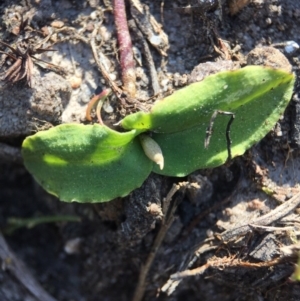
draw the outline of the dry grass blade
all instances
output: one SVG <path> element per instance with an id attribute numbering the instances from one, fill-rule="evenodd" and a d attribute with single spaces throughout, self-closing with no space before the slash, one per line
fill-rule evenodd
<path id="1" fill-rule="evenodd" d="M 27 42 L 26 44 L 24 40 L 16 45 L 16 48 L 14 48 L 10 45 L 2 41 L 0 43 L 8 48 L 11 52 L 0 51 L 5 56 L 2 62 L 1 68 L 5 62 L 8 58 L 14 61 L 10 67 L 0 74 L 1 80 L 10 83 L 15 83 L 25 78 L 29 87 L 33 87 L 33 81 L 32 77 L 33 71 L 33 59 L 40 61 L 42 60 L 35 58 L 33 54 L 38 54 L 43 53 L 49 51 L 55 51 L 54 49 L 46 48 L 32 48 Z"/>
<path id="2" fill-rule="evenodd" d="M 14 78 L 19 74 L 22 68 L 22 61 L 21 59 L 17 59 L 13 65 L 6 71 L 4 75 L 3 80 L 8 81 L 14 82 Z"/>
<path id="3" fill-rule="evenodd" d="M 33 62 L 30 56 L 28 55 L 26 63 L 27 63 L 27 68 L 25 68 L 26 72 L 27 80 L 28 85 L 31 87 L 33 86 L 32 76 L 33 72 Z"/>
<path id="4" fill-rule="evenodd" d="M 16 277 L 19 281 L 35 298 L 35 300 L 52 301 L 56 301 L 58 300 L 48 294 L 31 274 L 27 268 L 21 260 L 17 258 L 17 256 L 13 253 L 3 237 L 2 233 L 0 233 L 0 257 L 2 261 L 2 269 L 6 268 L 10 273 Z"/>

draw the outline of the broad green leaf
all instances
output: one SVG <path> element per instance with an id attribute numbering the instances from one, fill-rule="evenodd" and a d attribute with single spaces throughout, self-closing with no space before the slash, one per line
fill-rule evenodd
<path id="1" fill-rule="evenodd" d="M 255 66 L 250 66 L 238 70 L 221 72 L 210 76 L 200 82 L 192 84 L 159 101 L 154 105 L 149 113 L 141 112 L 130 115 L 124 118 L 121 123 L 124 128 L 129 130 L 133 129 L 148 130 L 161 133 L 173 133 L 178 132 L 198 126 L 204 122 L 208 125 L 208 121 L 214 110 L 234 111 L 241 106 L 246 106 L 254 100 L 258 98 L 262 99 L 270 92 L 278 89 L 281 85 L 289 83 L 292 87 L 293 75 L 284 71 L 267 67 Z"/>
<path id="2" fill-rule="evenodd" d="M 108 201 L 117 197 L 125 196 L 135 189 L 140 187 L 151 171 L 153 163 L 146 157 L 144 153 L 137 137 L 138 132 L 134 130 L 124 133 L 119 133 L 110 129 L 106 126 L 96 125 L 65 124 L 58 126 L 47 131 L 40 132 L 32 136 L 28 137 L 24 140 L 22 150 L 25 166 L 43 188 L 49 192 L 59 197 L 61 200 L 69 202 L 75 201 L 80 202 L 101 202 Z"/>
<path id="3" fill-rule="evenodd" d="M 245 151 L 264 137 L 272 128 L 283 113 L 291 97 L 294 84 L 294 75 L 281 70 L 258 66 L 250 66 L 239 70 L 222 72 L 208 77 L 201 82 L 193 84 L 156 103 L 149 113 L 140 112 L 128 116 L 122 120 L 122 126 L 127 129 L 136 129 L 154 132 L 152 137 L 161 147 L 165 161 L 164 169 L 160 170 L 155 164 L 152 171 L 160 174 L 172 176 L 184 176 L 198 169 L 216 167 L 226 162 L 228 156 L 225 132 L 229 116 L 218 116 L 214 125 L 214 129 L 208 149 L 204 148 L 205 133 L 211 118 L 215 110 L 229 111 L 235 113 L 235 119 L 231 127 L 232 151 L 232 157 L 242 155 Z"/>
<path id="4" fill-rule="evenodd" d="M 160 174 L 172 176 L 184 176 L 198 169 L 215 167 L 225 163 L 228 156 L 226 138 L 225 134 L 229 116 L 219 115 L 215 121 L 214 128 L 211 138 L 209 147 L 205 150 L 204 143 L 206 132 L 212 113 L 216 110 L 228 110 L 235 113 L 235 119 L 232 124 L 230 133 L 232 142 L 231 148 L 233 157 L 241 155 L 254 144 L 260 141 L 272 128 L 283 113 L 291 97 L 294 83 L 294 77 L 290 74 L 281 71 L 268 69 L 275 74 L 274 78 L 280 78 L 281 82 L 274 80 L 269 82 L 269 89 L 260 90 L 260 85 L 248 87 L 249 95 L 244 95 L 239 106 L 236 100 L 232 106 L 229 102 L 226 105 L 217 103 L 209 103 L 203 106 L 203 110 L 197 114 L 199 121 L 197 125 L 184 130 L 173 133 L 165 134 L 155 133 L 151 136 L 161 147 L 165 160 L 164 170 L 161 170 L 154 165 L 153 171 Z M 236 76 L 236 81 L 235 85 L 236 89 L 236 94 L 232 89 L 232 100 L 239 92 L 239 87 L 246 89 L 242 82 L 240 84 Z M 256 69 L 245 68 L 247 73 Z M 245 74 L 240 78 L 245 78 Z M 249 81 L 247 85 L 252 85 Z M 225 95 L 229 99 L 230 95 Z M 224 74 L 221 79 L 224 80 Z M 232 79 L 230 84 L 233 85 Z"/>
<path id="5" fill-rule="evenodd" d="M 247 149 L 260 140 L 268 133 L 283 113 L 291 97 L 295 79 L 293 75 L 280 70 L 263 67 L 252 66 L 240 70 L 219 73 L 207 78 L 202 82 L 193 84 L 156 103 L 149 113 L 135 113 L 123 119 L 121 126 L 132 131 L 125 133 L 119 133 L 100 125 L 87 126 L 74 124 L 62 125 L 47 131 L 38 133 L 25 139 L 23 146 L 23 154 L 25 166 L 45 189 L 65 201 L 92 202 L 108 201 L 119 196 L 124 196 L 141 185 L 152 170 L 157 173 L 172 176 L 184 176 L 197 169 L 214 167 L 223 164 L 228 157 L 225 133 L 229 116 L 219 116 L 216 120 L 208 149 L 204 148 L 206 130 L 214 110 L 229 111 L 235 113 L 235 119 L 231 127 L 232 157 L 242 155 Z M 146 131 L 152 131 L 152 137 L 161 148 L 164 156 L 164 167 L 161 171 L 157 164 L 153 164 L 146 156 L 142 149 L 138 135 Z M 157 147 L 154 151 L 154 158 L 157 154 Z M 146 154 L 153 154 L 146 149 Z"/>

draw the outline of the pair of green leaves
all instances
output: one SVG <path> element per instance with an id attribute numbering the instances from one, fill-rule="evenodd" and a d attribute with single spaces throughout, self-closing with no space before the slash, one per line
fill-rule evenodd
<path id="1" fill-rule="evenodd" d="M 120 133 L 101 125 L 65 124 L 26 138 L 23 143 L 23 156 L 25 165 L 39 183 L 49 192 L 57 196 L 63 201 L 94 202 L 102 202 L 126 195 L 136 188 L 140 187 L 151 171 L 168 176 L 184 176 L 200 168 L 212 168 L 223 164 L 227 159 L 227 145 L 225 133 L 229 117 L 221 116 L 216 119 L 214 129 L 208 149 L 204 149 L 206 130 L 214 110 L 231 111 L 236 116 L 231 128 L 231 149 L 233 157 L 241 155 L 249 148 L 263 138 L 271 129 L 283 113 L 291 97 L 294 83 L 294 76 L 284 71 L 258 66 L 250 66 L 239 70 L 223 72 L 210 76 L 201 82 L 193 84 L 156 103 L 149 113 L 141 112 L 124 117 L 120 125 L 129 132 Z M 162 149 L 165 163 L 162 170 L 145 155 L 138 136 L 144 132 L 151 132 L 152 137 Z"/>

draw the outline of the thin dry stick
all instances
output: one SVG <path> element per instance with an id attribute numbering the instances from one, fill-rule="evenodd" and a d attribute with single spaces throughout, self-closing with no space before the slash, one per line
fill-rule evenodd
<path id="1" fill-rule="evenodd" d="M 255 230 L 259 232 L 286 232 L 295 230 L 295 228 L 294 226 L 280 227 L 264 226 L 253 224 L 249 224 L 250 227 Z"/>
<path id="2" fill-rule="evenodd" d="M 246 234 L 249 231 L 254 228 L 258 228 L 269 224 L 283 217 L 289 213 L 297 207 L 300 203 L 300 193 L 292 198 L 269 213 L 255 220 L 250 224 L 244 225 L 238 228 L 233 229 L 226 231 L 220 235 L 223 241 L 227 241 L 234 238 L 234 237 Z M 190 276 L 199 275 L 205 272 L 206 269 L 212 266 L 218 266 L 213 262 L 208 262 L 200 267 L 192 270 L 187 270 L 173 274 L 165 285 L 163 286 L 162 291 L 166 292 L 169 296 L 173 291 L 174 287 L 178 285 L 183 278 Z M 258 266 L 254 263 L 242 262 L 234 262 L 233 259 L 230 259 L 231 264 L 243 266 L 250 267 L 261 267 L 264 266 L 260 264 Z M 186 268 L 190 268 L 198 257 L 198 253 L 204 253 L 197 250 L 191 261 L 187 265 L 186 263 Z M 269 261 L 271 262 L 262 263 L 267 266 L 271 266 L 277 263 L 277 261 Z M 287 230 L 287 228 L 280 228 L 270 227 L 275 230 Z M 211 249 L 215 249 L 219 246 L 216 244 L 211 245 Z M 209 250 L 207 247 L 205 251 Z"/>
<path id="3" fill-rule="evenodd" d="M 146 60 L 146 62 L 148 66 L 151 79 L 152 87 L 154 95 L 155 95 L 159 94 L 160 90 L 157 74 L 153 59 L 147 42 L 143 36 L 142 32 L 138 29 L 134 20 L 130 20 L 128 23 L 129 27 L 134 33 L 137 36 L 141 43 L 143 49 L 143 53 Z"/>
<path id="4" fill-rule="evenodd" d="M 120 52 L 120 63 L 122 71 L 122 76 L 123 86 L 124 90 L 128 93 L 130 97 L 135 97 L 136 91 L 136 80 L 135 67 L 132 46 L 131 38 L 129 32 L 126 15 L 125 5 L 124 0 L 113 0 L 113 9 L 118 41 Z"/>
<path id="5" fill-rule="evenodd" d="M 193 250 L 189 252 L 189 254 L 186 259 L 183 260 L 180 267 L 179 268 L 177 273 L 183 272 L 183 271 L 187 270 L 193 266 L 193 265 L 200 256 L 202 254 L 218 248 L 218 244 L 214 244 L 214 240 L 217 240 L 213 237 L 209 238 L 208 238 L 201 242 L 201 245 L 197 245 Z M 169 296 L 174 292 L 181 281 L 181 279 L 175 280 L 171 278 L 169 278 L 165 284 L 161 287 L 161 291 Z M 173 276 L 172 274 L 171 277 Z"/>
<path id="6" fill-rule="evenodd" d="M 296 208 L 296 207 L 300 205 L 300 193 L 298 193 L 290 199 L 274 209 L 270 212 L 252 221 L 251 220 L 251 224 L 254 224 L 258 226 L 265 226 L 270 224 L 280 219 L 288 214 Z M 226 242 L 238 236 L 244 235 L 250 231 L 251 231 L 251 225 L 248 223 L 239 227 L 232 229 L 226 231 L 221 234 L 220 233 L 220 238 L 225 242 Z"/>
<path id="7" fill-rule="evenodd" d="M 148 257 L 145 264 L 141 268 L 138 282 L 132 301 L 141 301 L 144 295 L 146 287 L 146 280 L 148 273 L 155 258 L 157 252 L 169 228 L 172 224 L 175 218 L 174 216 L 177 206 L 173 201 L 171 205 L 172 198 L 176 192 L 182 188 L 186 188 L 186 183 L 184 182 L 177 185 L 173 184 L 172 188 L 163 202 L 163 213 L 164 213 L 161 227 L 156 237 Z"/>
<path id="8" fill-rule="evenodd" d="M 204 144 L 205 148 L 208 148 L 213 131 L 213 127 L 215 120 L 218 115 L 219 114 L 223 115 L 227 115 L 231 116 L 226 128 L 226 136 L 227 146 L 228 156 L 227 161 L 230 161 L 232 158 L 231 150 L 231 146 L 232 142 L 230 136 L 230 131 L 231 125 L 235 117 L 235 114 L 231 112 L 216 110 L 211 117 L 209 125 L 206 131 L 206 136 Z"/>
<path id="9" fill-rule="evenodd" d="M 99 59 L 96 47 L 95 38 L 97 32 L 96 28 L 92 34 L 92 36 L 90 42 L 90 44 L 95 61 L 102 74 L 102 75 L 111 88 L 118 98 L 121 101 L 122 105 L 126 105 L 125 100 L 123 97 L 123 92 L 111 79 L 108 73 L 103 65 Z"/>
<path id="10" fill-rule="evenodd" d="M 3 263 L 6 263 L 5 266 L 23 285 L 31 294 L 41 301 L 58 301 L 48 294 L 35 279 L 30 273 L 25 266 L 15 255 L 10 249 L 1 233 L 0 234 L 0 257 Z"/>
<path id="11" fill-rule="evenodd" d="M 61 33 L 59 32 L 69 31 L 73 32 L 73 37 L 78 40 L 90 46 L 96 63 L 102 75 L 109 86 L 124 106 L 125 105 L 126 105 L 124 97 L 123 92 L 115 83 L 110 77 L 108 73 L 103 65 L 100 60 L 98 54 L 101 50 L 97 49 L 95 38 L 97 34 L 98 29 L 96 27 L 94 30 L 91 35 L 89 39 L 82 36 L 82 35 L 78 34 L 75 28 L 65 26 L 64 28 L 58 29 L 54 31 L 48 36 L 50 37 L 55 33 Z"/>
<path id="12" fill-rule="evenodd" d="M 281 258 L 277 258 L 273 260 L 265 262 L 254 263 L 243 261 L 239 259 L 227 258 L 221 258 L 223 259 L 218 259 L 207 263 L 203 265 L 202 266 L 192 270 L 188 270 L 171 275 L 171 279 L 175 280 L 179 280 L 186 277 L 194 276 L 203 274 L 206 270 L 210 267 L 222 268 L 223 269 L 227 267 L 234 268 L 232 267 L 253 268 L 257 268 L 270 267 L 275 265 L 281 262 L 282 260 Z"/>
<path id="13" fill-rule="evenodd" d="M 65 26 L 63 28 L 56 30 L 51 34 L 65 31 L 69 31 L 73 32 L 73 38 L 83 42 L 83 43 L 88 44 L 91 48 L 95 61 L 103 77 L 116 96 L 120 101 L 123 106 L 127 106 L 126 102 L 129 103 L 136 103 L 136 107 L 140 109 L 140 110 L 147 111 L 135 98 L 130 97 L 124 93 L 110 77 L 104 66 L 99 58 L 100 49 L 97 49 L 95 38 L 97 34 L 98 29 L 96 27 L 92 33 L 90 38 L 88 39 L 77 33 L 75 28 Z"/>
<path id="14" fill-rule="evenodd" d="M 144 5 L 138 0 L 129 0 L 130 4 L 130 8 L 131 14 L 138 26 L 138 27 L 147 39 L 151 45 L 157 49 L 162 56 L 167 56 L 166 52 L 169 47 L 168 39 L 167 35 L 163 32 L 162 27 L 150 13 L 148 5 Z"/>

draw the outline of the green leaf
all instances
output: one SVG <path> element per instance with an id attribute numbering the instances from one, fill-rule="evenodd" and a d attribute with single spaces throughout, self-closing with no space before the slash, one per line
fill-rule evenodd
<path id="1" fill-rule="evenodd" d="M 161 147 L 165 160 L 164 170 L 161 170 L 154 164 L 153 171 L 160 174 L 171 176 L 184 176 L 198 169 L 215 167 L 225 163 L 228 156 L 226 138 L 225 134 L 229 116 L 218 116 L 214 125 L 214 129 L 208 149 L 203 148 L 206 133 L 211 117 L 215 110 L 229 111 L 235 113 L 235 119 L 231 126 L 232 152 L 233 157 L 241 155 L 254 144 L 261 140 L 272 128 L 283 113 L 291 97 L 294 84 L 294 76 L 287 72 L 266 67 L 250 66 L 239 70 L 222 72 L 208 77 L 201 82 L 193 84 L 156 103 L 149 113 L 140 112 L 126 117 L 122 121 L 122 126 L 127 129 L 136 129 L 154 131 L 152 137 Z"/>
<path id="2" fill-rule="evenodd" d="M 238 70 L 221 72 L 210 76 L 200 82 L 192 84 L 159 101 L 154 105 L 149 113 L 141 112 L 129 115 L 122 120 L 121 125 L 127 130 L 137 129 L 162 133 L 172 133 L 182 131 L 194 127 L 204 122 L 206 127 L 214 110 L 232 111 L 233 112 L 242 105 L 246 105 L 256 99 L 259 98 L 263 99 L 269 92 L 275 90 L 285 83 L 290 83 L 291 88 L 293 85 L 293 75 L 282 70 L 274 69 L 268 67 L 254 66 L 249 66 Z"/>
<path id="3" fill-rule="evenodd" d="M 138 132 L 134 130 L 124 133 L 119 133 L 110 129 L 106 126 L 94 125 L 64 124 L 51 129 L 47 131 L 40 132 L 32 136 L 28 137 L 24 140 L 22 152 L 25 166 L 43 188 L 63 200 L 69 202 L 75 201 L 80 202 L 102 202 L 127 195 L 133 190 L 140 187 L 151 171 L 153 163 L 146 157 L 137 137 Z"/>
<path id="4" fill-rule="evenodd" d="M 281 70 L 255 66 L 234 71 L 224 72 L 213 75 L 201 82 L 193 84 L 156 103 L 148 114 L 141 112 L 130 115 L 123 119 L 122 126 L 132 131 L 125 133 L 119 133 L 104 126 L 97 125 L 89 126 L 72 124 L 59 126 L 48 131 L 38 133 L 25 139 L 22 150 L 25 166 L 45 189 L 65 201 L 92 202 L 108 201 L 117 197 L 126 195 L 142 184 L 152 170 L 157 173 L 170 176 L 184 176 L 197 169 L 215 167 L 224 163 L 228 157 L 225 133 L 229 116 L 218 116 L 215 121 L 214 128 L 208 149 L 204 148 L 205 135 L 212 115 L 216 110 L 229 111 L 235 113 L 235 119 L 231 126 L 231 151 L 233 157 L 241 155 L 254 144 L 261 140 L 272 128 L 283 113 L 291 97 L 295 80 L 293 75 Z M 144 131 L 152 131 L 152 137 L 161 148 L 164 158 L 164 167 L 161 171 L 157 164 L 153 164 L 145 155 L 137 136 Z M 156 158 L 159 147 L 148 149 L 145 143 L 146 153 L 152 158 Z"/>

